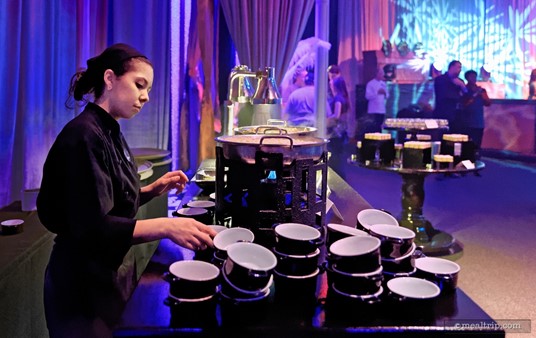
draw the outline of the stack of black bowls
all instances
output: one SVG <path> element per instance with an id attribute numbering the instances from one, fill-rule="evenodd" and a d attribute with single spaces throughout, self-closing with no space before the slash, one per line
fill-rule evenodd
<path id="1" fill-rule="evenodd" d="M 169 306 L 171 310 L 171 325 L 175 327 L 208 327 L 217 325 L 216 314 L 216 297 L 220 281 L 220 269 L 211 263 L 195 260 L 185 260 L 175 262 L 169 266 L 169 272 L 164 275 L 164 279 L 170 284 L 169 290 L 169 294 L 164 303 Z"/>
<path id="2" fill-rule="evenodd" d="M 380 251 L 380 240 L 369 235 L 359 236 L 354 235 L 345 238 L 339 239 L 329 246 L 325 268 L 326 268 L 328 285 L 328 297 L 335 300 L 348 302 L 358 306 L 361 305 L 369 306 L 380 302 L 380 296 L 383 291 L 382 283 L 383 279 Z"/>
<path id="3" fill-rule="evenodd" d="M 378 238 L 381 242 L 380 248 L 381 256 L 381 260 L 385 282 L 393 278 L 400 277 L 412 277 L 415 273 L 415 258 L 422 254 L 421 249 L 417 250 L 416 244 L 414 243 L 415 233 L 410 229 L 389 224 L 375 224 L 370 226 L 369 231 L 370 235 Z"/>
<path id="4" fill-rule="evenodd" d="M 277 265 L 274 272 L 276 289 L 276 299 L 280 300 L 297 299 L 303 300 L 308 299 L 315 299 L 317 288 L 318 277 L 322 271 L 320 268 L 321 251 L 320 249 L 324 242 L 321 232 L 312 226 L 298 223 L 282 223 L 274 226 L 275 240 L 273 251 L 277 259 Z"/>
<path id="5" fill-rule="evenodd" d="M 222 299 L 235 303 L 243 303 L 259 301 L 267 298 L 270 294 L 273 281 L 273 271 L 277 263 L 276 257 L 270 250 L 258 244 L 250 242 L 239 242 L 228 245 L 226 249 L 226 258 L 221 268 L 222 274 L 222 280 L 220 292 Z"/>

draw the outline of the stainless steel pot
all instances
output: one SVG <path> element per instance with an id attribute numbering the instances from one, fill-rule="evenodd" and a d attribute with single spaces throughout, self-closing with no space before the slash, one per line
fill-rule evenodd
<path id="1" fill-rule="evenodd" d="M 262 151 L 268 153 L 279 153 L 283 154 L 283 164 L 287 165 L 296 159 L 307 159 L 318 160 L 327 149 L 327 144 L 329 140 L 317 137 L 307 136 L 292 137 L 285 135 L 228 135 L 215 138 L 218 144 L 222 148 L 225 159 L 239 160 L 246 163 L 251 164 L 255 163 L 255 156 L 257 151 Z"/>
<path id="2" fill-rule="evenodd" d="M 269 119 L 266 125 L 245 126 L 236 128 L 234 130 L 235 135 L 253 135 L 257 134 L 268 135 L 297 135 L 301 136 L 310 135 L 310 136 L 318 130 L 314 127 L 300 126 L 287 126 L 286 121 L 281 120 Z"/>

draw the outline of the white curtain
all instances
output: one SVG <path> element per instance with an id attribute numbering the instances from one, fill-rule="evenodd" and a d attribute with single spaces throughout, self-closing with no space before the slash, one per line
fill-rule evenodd
<path id="1" fill-rule="evenodd" d="M 265 0 L 221 0 L 224 15 L 232 38 L 235 44 L 240 63 L 249 66 L 252 72 L 265 67 L 274 67 L 276 83 L 280 83 L 288 66 L 298 42 L 301 38 L 314 4 L 314 0 L 275 0 L 271 1 Z"/>

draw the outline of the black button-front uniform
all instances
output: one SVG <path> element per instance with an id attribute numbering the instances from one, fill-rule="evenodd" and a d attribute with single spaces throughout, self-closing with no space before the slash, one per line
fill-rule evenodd
<path id="1" fill-rule="evenodd" d="M 125 300 L 116 284 L 117 270 L 131 245 L 136 215 L 140 201 L 140 184 L 134 159 L 120 131 L 120 125 L 103 108 L 89 102 L 83 112 L 67 124 L 58 136 L 49 153 L 44 166 L 42 183 L 37 201 L 38 215 L 43 225 L 49 230 L 57 234 L 45 277 L 44 301 L 48 327 L 52 337 L 105 337 L 111 335 L 111 328 L 119 317 Z"/>

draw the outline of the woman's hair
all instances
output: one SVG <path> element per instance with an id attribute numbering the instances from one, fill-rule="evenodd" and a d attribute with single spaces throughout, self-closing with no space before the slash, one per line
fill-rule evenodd
<path id="1" fill-rule="evenodd" d="M 333 96 L 337 96 L 338 95 L 342 96 L 345 100 L 344 107 L 346 110 L 349 109 L 349 96 L 344 78 L 342 77 L 337 77 L 332 79 L 333 87 L 334 91 Z"/>
<path id="2" fill-rule="evenodd" d="M 116 76 L 120 77 L 129 71 L 132 64 L 132 60 L 138 60 L 146 63 L 152 66 L 151 62 L 141 53 L 129 45 L 118 43 L 109 47 L 99 55 L 87 60 L 87 68 L 80 70 L 73 75 L 70 82 L 69 95 L 65 104 L 69 108 L 73 108 L 72 101 L 79 101 L 88 102 L 87 94 L 92 94 L 96 100 L 103 94 L 105 84 L 104 81 L 104 72 L 108 69 L 112 70 Z"/>
<path id="3" fill-rule="evenodd" d="M 340 69 L 338 65 L 333 64 L 331 65 L 327 68 L 329 74 L 330 73 L 340 75 Z"/>

